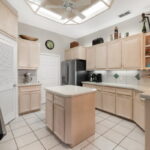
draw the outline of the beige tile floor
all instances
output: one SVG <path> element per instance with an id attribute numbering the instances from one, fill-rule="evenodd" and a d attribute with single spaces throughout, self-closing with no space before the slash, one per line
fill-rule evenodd
<path id="1" fill-rule="evenodd" d="M 103 112 L 96 110 L 96 131 L 95 135 L 89 138 L 80 144 L 73 148 L 72 150 L 139 150 L 144 150 L 144 146 L 145 136 L 143 131 L 133 123 L 119 118 Z M 46 128 L 45 121 L 45 105 L 42 105 L 42 109 L 41 111 L 25 115 L 19 117 L 6 126 L 7 132 L 7 136 L 1 141 L 0 142 L 0 150 L 71 150 L 68 146 L 65 145 L 60 141 Z"/>

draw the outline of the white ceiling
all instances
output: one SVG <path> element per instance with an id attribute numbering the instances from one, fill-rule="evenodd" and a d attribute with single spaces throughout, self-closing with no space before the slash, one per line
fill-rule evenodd
<path id="1" fill-rule="evenodd" d="M 54 32 L 73 38 L 77 39 L 97 31 L 116 24 L 124 21 L 134 17 L 140 14 L 144 11 L 149 11 L 150 9 L 150 4 L 149 0 L 114 0 L 114 3 L 111 9 L 82 24 L 74 25 L 63 25 L 34 14 L 27 4 L 26 4 L 24 0 L 7 0 L 13 7 L 17 9 L 19 16 L 19 22 L 20 22 L 31 25 L 37 27 Z M 132 11 L 131 12 L 131 14 L 123 18 L 119 18 L 118 15 L 128 10 Z"/>

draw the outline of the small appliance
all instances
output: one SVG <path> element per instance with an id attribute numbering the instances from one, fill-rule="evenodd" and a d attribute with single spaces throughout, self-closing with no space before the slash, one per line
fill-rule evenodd
<path id="1" fill-rule="evenodd" d="M 29 73 L 25 73 L 24 76 L 24 83 L 30 83 L 32 80 L 31 73 L 27 72 Z"/>
<path id="2" fill-rule="evenodd" d="M 93 73 L 92 76 L 92 82 L 102 82 L 102 74 L 97 74 Z"/>

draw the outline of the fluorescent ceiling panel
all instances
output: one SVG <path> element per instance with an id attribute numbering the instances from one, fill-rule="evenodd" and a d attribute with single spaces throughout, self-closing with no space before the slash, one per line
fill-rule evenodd
<path id="1" fill-rule="evenodd" d="M 62 16 L 48 9 L 41 7 L 40 6 L 43 0 L 26 0 L 29 5 L 33 11 L 39 15 L 40 15 L 49 19 L 53 20 L 62 24 L 77 24 L 82 23 L 99 14 L 105 11 L 110 8 L 110 6 L 113 0 L 100 0 L 96 3 L 92 5 L 88 8 L 84 10 L 81 12 L 85 17 L 85 19 L 81 19 L 81 18 L 77 16 L 73 18 L 70 18 L 62 19 Z"/>

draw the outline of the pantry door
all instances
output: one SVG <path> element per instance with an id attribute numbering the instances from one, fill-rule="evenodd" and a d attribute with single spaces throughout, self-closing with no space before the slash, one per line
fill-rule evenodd
<path id="1" fill-rule="evenodd" d="M 1 34 L 0 35 L 0 108 L 1 108 L 5 124 L 6 124 L 12 120 L 17 116 L 17 85 L 16 87 L 17 83 L 17 42 Z"/>
<path id="2" fill-rule="evenodd" d="M 41 99 L 42 97 L 42 103 L 45 103 L 46 102 L 45 97 L 45 87 L 49 87 L 56 86 L 60 85 L 60 56 L 55 54 L 51 54 L 43 53 L 40 55 L 40 66 L 38 70 L 38 79 L 39 81 L 42 85 L 42 92 L 41 97 L 42 95 Z"/>

